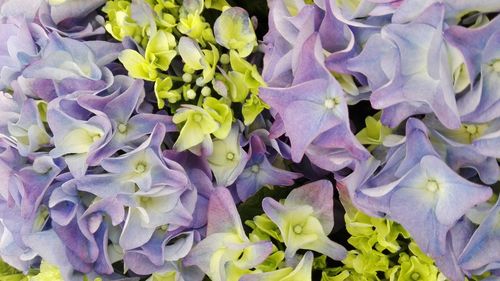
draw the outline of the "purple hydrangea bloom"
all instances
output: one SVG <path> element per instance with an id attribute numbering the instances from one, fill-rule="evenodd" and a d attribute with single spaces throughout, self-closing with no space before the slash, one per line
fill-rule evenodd
<path id="1" fill-rule="evenodd" d="M 500 200 L 497 200 L 497 202 L 491 209 L 472 236 L 459 258 L 458 261 L 460 265 L 465 271 L 477 274 L 481 274 L 485 271 L 492 270 L 500 270 L 500 254 L 497 250 L 500 245 Z"/>
<path id="2" fill-rule="evenodd" d="M 243 201 L 249 198 L 265 185 L 288 186 L 293 184 L 294 180 L 302 176 L 301 174 L 280 169 L 272 166 L 268 158 L 268 152 L 265 144 L 261 137 L 255 134 L 250 137 L 249 146 L 249 152 L 250 158 L 246 164 L 245 168 L 239 176 L 235 183 L 238 196 Z"/>
<path id="3" fill-rule="evenodd" d="M 88 116 L 91 114 L 85 114 L 86 110 L 72 102 L 68 102 L 64 99 L 58 99 L 49 103 L 47 114 L 48 125 L 53 133 L 53 143 L 54 147 L 50 152 L 51 157 L 63 157 L 74 177 L 80 177 L 84 175 L 87 169 L 89 164 L 87 160 L 91 155 L 95 153 L 96 149 L 103 146 L 111 136 L 111 123 L 105 116 Z M 73 117 L 80 112 L 80 118 Z"/>
<path id="4" fill-rule="evenodd" d="M 500 124 L 500 120 L 486 124 L 463 124 L 459 130 L 450 130 L 441 125 L 439 121 L 434 118 L 429 116 L 424 121 L 429 128 L 434 147 L 445 161 L 450 168 L 457 172 L 461 172 L 462 176 L 469 178 L 477 174 L 484 183 L 489 184 L 494 184 L 498 179 L 500 175 L 500 168 L 495 158 L 485 154 L 477 148 L 476 142 L 481 142 L 485 133 L 492 130 L 496 131 Z"/>
<path id="5" fill-rule="evenodd" d="M 370 98 L 373 108 L 384 109 L 382 116 L 382 122 L 392 127 L 396 126 L 407 117 L 417 114 L 428 113 L 434 113 L 447 128 L 458 128 L 460 124 L 460 119 L 456 102 L 446 47 L 443 36 L 444 5 L 434 4 L 427 9 L 420 17 L 407 24 L 389 24 L 383 27 L 380 33 L 372 36 L 359 56 L 348 61 L 350 69 L 365 74 L 373 92 Z"/>
<path id="6" fill-rule="evenodd" d="M 190 226 L 197 196 L 184 171 L 176 162 L 164 158 L 160 150 L 160 146 L 165 134 L 166 128 L 158 124 L 147 141 L 135 149 L 121 156 L 104 160 L 101 165 L 108 173 L 84 176 L 75 181 L 79 190 L 86 191 L 102 198 L 118 198 L 123 206 L 128 206 L 128 211 L 123 230 L 120 237 L 120 246 L 126 250 L 138 247 L 150 240 L 156 228 L 168 224 L 172 230 L 182 226 Z"/>
<path id="7" fill-rule="evenodd" d="M 461 117 L 464 122 L 470 122 L 479 123 L 488 122 L 500 117 L 500 96 L 497 89 L 500 85 L 499 73 L 500 47 L 500 17 L 495 17 L 492 21 L 478 28 L 467 28 L 459 26 L 453 26 L 445 31 L 445 36 L 448 42 L 453 46 L 459 49 L 463 57 L 469 76 L 471 83 L 471 87 L 470 92 L 466 93 L 458 102 Z M 478 77 L 479 81 L 475 82 Z"/>
<path id="8" fill-rule="evenodd" d="M 227 270 L 231 265 L 242 270 L 252 268 L 261 263 L 272 253 L 273 244 L 269 241 L 262 241 L 252 242 L 246 235 L 239 215 L 230 192 L 225 187 L 219 187 L 214 191 L 210 197 L 208 209 L 208 214 L 207 237 L 198 243 L 192 250 L 184 260 L 184 265 L 189 266 L 196 265 L 213 280 L 221 281 L 226 280 Z"/>
<path id="9" fill-rule="evenodd" d="M 26 19 L 14 17 L 9 17 L 0 20 L 0 40 L 5 43 L 0 46 L 0 90 L 11 89 L 11 83 L 19 77 L 24 69 L 34 60 L 38 58 L 41 46 L 48 40 L 47 36 L 44 30 L 38 25 L 27 21 Z"/>
<path id="10" fill-rule="evenodd" d="M 456 262 L 457 254 L 452 251 L 448 234 L 450 230 L 465 213 L 475 205 L 485 201 L 491 196 L 492 192 L 490 188 L 466 180 L 456 173 L 441 160 L 433 148 L 428 138 L 428 133 L 423 123 L 415 119 L 409 119 L 407 125 L 406 144 L 401 145 L 394 153 L 387 155 L 392 158 L 386 162 L 382 170 L 376 175 L 364 183 L 364 187 L 358 187 L 363 195 L 354 200 L 361 200 L 357 203 L 369 209 L 380 211 L 401 224 L 407 229 L 423 251 L 432 256 L 445 274 L 454 280 L 459 280 L 463 275 Z"/>
<path id="11" fill-rule="evenodd" d="M 350 130 L 346 99 L 346 95 L 339 84 L 325 67 L 321 40 L 318 33 L 314 33 L 304 43 L 301 47 L 301 54 L 294 75 L 292 86 L 287 88 L 261 88 L 261 96 L 278 114 L 275 120 L 273 134 L 279 135 L 277 127 L 290 138 L 292 160 L 298 162 L 302 159 L 303 155 L 307 155 L 311 162 L 320 167 L 332 171 L 341 169 L 352 164 L 355 159 L 361 160 L 368 158 L 368 153 L 358 142 Z M 307 124 L 301 120 L 308 120 Z"/>
<path id="12" fill-rule="evenodd" d="M 88 158 L 89 165 L 96 166 L 103 160 L 111 156 L 119 150 L 126 150 L 133 149 L 146 139 L 146 135 L 151 133 L 156 125 L 160 124 L 164 125 L 168 132 L 178 130 L 171 121 L 171 117 L 167 115 L 146 113 L 138 112 L 139 106 L 143 103 L 145 96 L 143 80 L 134 80 L 125 76 L 116 76 L 115 81 L 118 89 L 114 90 L 111 95 L 103 97 L 92 95 L 83 95 L 78 97 L 78 103 L 83 107 L 97 115 L 103 115 L 108 118 L 112 126 L 112 131 L 109 139 Z"/>
<path id="13" fill-rule="evenodd" d="M 109 87 L 113 81 L 113 76 L 110 70 L 104 66 L 117 59 L 119 53 L 123 48 L 121 44 L 102 41 L 92 41 L 82 42 L 68 38 L 64 38 L 56 33 L 51 33 L 45 46 L 41 49 L 40 58 L 30 63 L 30 65 L 23 70 L 22 77 L 18 81 L 22 90 L 28 95 L 41 98 L 48 101 L 60 96 L 68 95 L 76 91 L 81 92 L 96 93 Z"/>

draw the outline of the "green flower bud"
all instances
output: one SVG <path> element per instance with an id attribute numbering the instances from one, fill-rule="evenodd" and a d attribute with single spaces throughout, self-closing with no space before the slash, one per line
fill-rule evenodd
<path id="1" fill-rule="evenodd" d="M 157 68 L 163 70 L 161 71 L 166 71 L 169 67 L 172 60 L 177 54 L 175 50 L 176 43 L 175 38 L 171 33 L 168 33 L 162 30 L 159 30 L 151 37 L 147 45 L 145 53 L 145 57 L 148 62 L 153 65 Z"/>
<path id="2" fill-rule="evenodd" d="M 392 133 L 391 129 L 382 125 L 378 118 L 380 113 L 374 116 L 376 117 L 368 116 L 365 120 L 366 127 L 359 132 L 356 136 L 359 141 L 363 144 L 378 145 L 382 144 L 385 137 Z"/>
<path id="3" fill-rule="evenodd" d="M 219 129 L 212 133 L 217 139 L 225 139 L 228 135 L 230 131 L 233 117 L 232 111 L 229 105 L 220 100 L 218 100 L 212 97 L 208 97 L 204 99 L 203 108 L 211 115 L 213 119 L 219 123 Z"/>
<path id="4" fill-rule="evenodd" d="M 254 31 L 253 26 L 248 14 L 244 9 L 237 7 L 233 7 L 224 11 L 215 22 L 214 29 L 215 38 L 218 43 L 228 49 L 236 50 L 241 57 L 246 57 L 252 53 L 253 49 L 257 44 L 256 36 Z"/>

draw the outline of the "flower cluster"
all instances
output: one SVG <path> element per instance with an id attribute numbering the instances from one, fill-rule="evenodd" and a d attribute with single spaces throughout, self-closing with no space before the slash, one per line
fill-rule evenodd
<path id="1" fill-rule="evenodd" d="M 323 268 L 322 281 L 361 280 L 427 280 L 432 281 L 441 280 L 445 280 L 445 278 L 434 264 L 433 260 L 424 254 L 413 241 L 409 240 L 409 234 L 398 224 L 390 220 L 370 217 L 358 211 L 353 214 L 346 214 L 346 224 L 347 230 L 351 236 L 347 241 L 356 248 L 350 251 L 343 262 L 345 266 L 336 268 Z"/>
<path id="2" fill-rule="evenodd" d="M 239 215 L 227 189 L 219 188 L 212 194 L 209 203 L 207 237 L 194 247 L 184 261 L 189 265 L 196 265 L 204 271 L 211 280 L 237 280 L 248 281 L 267 280 L 271 281 L 288 280 L 311 280 L 313 260 L 313 251 L 323 254 L 334 260 L 343 260 L 347 254 L 344 247 L 330 240 L 327 236 L 332 230 L 334 222 L 333 213 L 333 187 L 330 181 L 322 180 L 302 186 L 291 191 L 282 204 L 269 197 L 263 199 L 262 206 L 265 214 L 254 218 L 246 223 L 253 229 L 249 236 L 246 235 Z M 308 250 L 305 254 L 299 255 L 297 250 Z M 285 248 L 283 252 L 283 243 Z"/>
<path id="3" fill-rule="evenodd" d="M 261 90 L 261 98 L 272 107 L 274 120 L 271 130 L 273 136 L 285 135 L 290 139 L 292 161 L 302 164 L 308 162 L 334 174 L 344 205 L 351 205 L 373 216 L 385 216 L 401 224 L 424 252 L 434 259 L 442 272 L 451 280 L 463 280 L 465 276 L 487 272 L 499 273 L 498 238 L 498 206 L 495 202 L 499 190 L 495 185 L 499 179 L 498 152 L 493 149 L 498 143 L 499 121 L 498 77 L 500 5 L 489 1 L 325 1 L 310 3 L 299 1 L 271 1 L 269 16 L 269 30 L 264 39 L 266 49 L 263 76 L 268 85 Z M 366 127 L 347 113 L 364 114 Z M 374 111 L 364 102 L 381 111 L 371 116 L 366 115 Z M 368 145 L 367 150 L 359 143 Z"/>
<path id="4" fill-rule="evenodd" d="M 500 276 L 500 202 L 499 195 L 500 94 L 500 2 L 496 0 L 257 0 L 253 1 L 197 0 L 35 0 L 21 6 L 17 0 L 0 0 L 0 175 L 5 182 L 0 186 L 0 258 L 16 270 L 0 266 L 0 279 L 26 280 L 21 273 L 33 275 L 32 280 L 155 280 L 200 281 L 207 277 L 214 281 L 401 280 L 497 280 Z M 349 236 L 342 244 L 342 233 Z"/>
<path id="5" fill-rule="evenodd" d="M 159 110 L 166 107 L 175 113 L 173 122 L 181 127 L 180 135 L 173 147 L 180 151 L 188 149 L 195 151 L 210 149 L 212 136 L 218 139 L 224 139 L 228 136 L 234 116 L 231 107 L 235 108 L 235 114 L 242 115 L 245 125 L 251 124 L 263 109 L 269 107 L 258 98 L 258 88 L 265 84 L 256 67 L 245 60 L 253 51 L 257 44 L 253 23 L 246 11 L 238 7 L 231 7 L 224 1 L 213 2 L 200 0 L 184 1 L 180 6 L 174 1 L 139 1 L 133 2 L 119 0 L 107 2 L 103 10 L 109 19 L 105 26 L 107 31 L 120 41 L 132 38 L 133 49 L 128 49 L 121 53 L 119 59 L 128 71 L 129 76 L 154 82 L 154 90 Z M 212 27 L 205 18 L 205 14 L 215 10 L 220 12 Z"/>

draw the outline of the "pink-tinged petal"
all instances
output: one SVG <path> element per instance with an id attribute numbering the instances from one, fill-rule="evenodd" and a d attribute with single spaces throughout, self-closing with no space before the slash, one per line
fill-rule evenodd
<path id="1" fill-rule="evenodd" d="M 241 258 L 237 260 L 234 264 L 239 267 L 243 269 L 248 269 L 253 268 L 257 266 L 266 260 L 269 255 L 273 252 L 273 246 L 272 242 L 268 241 L 261 241 L 254 244 L 250 245 L 244 249 Z"/>
<path id="2" fill-rule="evenodd" d="M 213 259 L 217 259 L 218 258 L 213 256 L 222 249 L 226 248 L 230 244 L 234 243 L 234 234 L 224 233 L 214 233 L 209 235 L 195 246 L 183 260 L 183 264 L 187 266 L 197 265 L 203 272 L 207 273 L 211 272 L 211 264 Z M 240 250 L 241 250 L 245 247 L 241 245 Z M 232 245 L 233 248 L 235 245 Z"/>
<path id="3" fill-rule="evenodd" d="M 293 84 L 296 85 L 307 82 L 312 80 L 319 79 L 327 80 L 332 79 L 330 72 L 326 68 L 324 64 L 324 60 L 323 49 L 321 42 L 319 39 L 319 34 L 313 33 L 303 44 L 297 52 L 300 53 L 297 60 L 296 66 L 293 73 L 294 78 L 293 80 Z"/>
<path id="4" fill-rule="evenodd" d="M 286 214 L 286 210 L 285 207 L 278 202 L 273 199 L 268 197 L 269 198 L 264 198 L 262 202 L 262 207 L 265 213 L 269 216 L 271 220 L 279 226 L 283 227 L 285 223 L 284 216 Z"/>
<path id="5" fill-rule="evenodd" d="M 293 189 L 287 197 L 285 203 L 285 207 L 291 207 L 305 205 L 313 207 L 314 211 L 314 215 L 318 218 L 322 225 L 325 233 L 330 233 L 332 230 L 334 225 L 333 214 L 333 204 L 334 190 L 331 182 L 327 180 L 321 180 L 304 185 L 297 189 Z"/>
<path id="6" fill-rule="evenodd" d="M 242 237 L 246 237 L 243 228 L 240 217 L 235 205 L 233 198 L 230 193 L 226 188 L 221 187 L 215 189 L 211 194 L 208 205 L 208 214 L 207 235 L 210 235 L 214 233 L 236 233 Z"/>

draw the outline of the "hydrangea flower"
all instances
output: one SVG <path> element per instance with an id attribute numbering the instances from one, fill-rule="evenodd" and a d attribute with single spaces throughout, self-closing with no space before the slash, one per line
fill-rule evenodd
<path id="1" fill-rule="evenodd" d="M 480 123 L 491 121 L 499 117 L 498 110 L 498 95 L 495 89 L 499 86 L 498 74 L 499 70 L 498 63 L 500 56 L 498 49 L 499 44 L 498 39 L 498 29 L 500 25 L 500 19 L 496 16 L 492 21 L 480 27 L 474 28 L 467 28 L 456 26 L 450 27 L 445 33 L 445 37 L 448 41 L 452 45 L 459 49 L 465 63 L 471 84 L 472 89 L 463 98 L 459 99 L 458 104 L 462 118 L 466 122 Z M 476 82 L 476 78 L 480 75 L 480 80 Z"/>
<path id="2" fill-rule="evenodd" d="M 292 190 L 285 200 L 284 205 L 282 205 L 271 198 L 264 199 L 262 204 L 265 212 L 269 217 L 280 229 L 284 242 L 287 247 L 285 251 L 287 258 L 292 258 L 299 249 L 313 250 L 326 255 L 333 259 L 342 260 L 346 254 L 345 248 L 338 244 L 330 240 L 327 236 L 333 228 L 333 187 L 329 181 L 323 180 L 305 185 L 297 189 Z"/>
<path id="3" fill-rule="evenodd" d="M 246 269 L 252 268 L 263 262 L 272 251 L 272 243 L 268 241 L 251 242 L 247 237 L 245 233 L 237 210 L 233 200 L 228 190 L 224 188 L 217 188 L 210 196 L 207 231 L 207 237 L 194 247 L 183 262 L 187 265 L 196 265 L 212 279 L 210 280 L 219 281 L 231 279 L 238 280 L 239 277 L 231 276 L 231 273 L 239 275 Z M 235 272 L 228 271 L 232 266 Z"/>
<path id="4" fill-rule="evenodd" d="M 47 115 L 47 120 L 50 128 L 54 135 L 53 138 L 54 147 L 50 152 L 51 157 L 63 157 L 71 172 L 76 178 L 84 175 L 88 167 L 87 159 L 95 152 L 97 148 L 102 147 L 107 141 L 110 136 L 111 130 L 111 124 L 109 120 L 103 116 L 86 117 L 81 119 L 74 117 L 75 112 L 66 112 L 63 106 L 64 102 L 63 98 L 51 103 L 48 108 Z M 85 110 L 80 107 L 72 107 L 81 111 Z"/>
<path id="5" fill-rule="evenodd" d="M 113 198 L 117 196 L 122 197 L 122 204 L 130 207 L 120 242 L 124 248 L 131 249 L 141 245 L 148 241 L 156 228 L 164 224 L 183 225 L 187 226 L 192 219 L 191 215 L 194 204 L 190 198 L 197 195 L 195 193 L 182 199 L 186 205 L 186 208 L 181 201 L 182 194 L 189 189 L 189 183 L 182 168 L 178 164 L 163 157 L 160 151 L 160 145 L 165 133 L 165 128 L 158 124 L 149 139 L 136 149 L 119 157 L 106 159 L 101 165 L 109 174 L 87 176 L 77 180 L 78 189 L 92 193 L 102 198 Z M 136 233 L 138 226 L 142 226 L 140 232 Z"/>
<path id="6" fill-rule="evenodd" d="M 267 157 L 268 152 L 267 151 L 266 146 L 261 137 L 255 134 L 250 137 L 249 152 L 250 157 L 244 169 L 238 177 L 235 183 L 236 185 L 236 190 L 240 199 L 244 201 L 254 194 L 265 185 L 288 186 L 293 184 L 295 179 L 299 178 L 301 174 L 280 169 L 273 166 L 271 164 Z"/>
<path id="7" fill-rule="evenodd" d="M 0 0 L 0 145 L 0 175 L 5 180 L 0 190 L 0 258 L 27 275 L 42 269 L 35 279 L 152 281 L 157 280 L 311 280 L 322 274 L 321 280 L 445 280 L 496 280 L 500 274 L 496 243 L 499 167 L 497 162 L 500 122 L 497 112 L 498 4 L 493 0 L 478 1 L 320 0 L 268 0 L 269 13 L 254 0 L 232 8 L 226 0 L 33 0 L 24 6 L 12 0 Z M 336 180 L 342 206 L 335 204 L 336 214 L 346 211 L 345 221 L 351 252 L 330 239 L 334 221 L 332 177 Z"/>
<path id="8" fill-rule="evenodd" d="M 241 281 L 255 281 L 259 280 L 266 281 L 297 281 L 301 280 L 308 281 L 312 280 L 311 278 L 311 274 L 313 262 L 313 256 L 312 252 L 308 251 L 302 258 L 295 268 L 288 267 L 269 272 L 252 274 L 247 274 L 240 278 Z"/>
<path id="9" fill-rule="evenodd" d="M 491 195 L 492 190 L 487 187 L 468 181 L 457 174 L 438 158 L 430 145 L 429 141 L 423 134 L 420 140 L 413 134 L 418 134 L 418 129 L 409 134 L 415 128 L 424 126 L 420 122 L 414 119 L 409 119 L 407 126 L 407 134 L 406 155 L 393 166 L 388 164 L 371 182 L 372 186 L 363 188 L 361 192 L 371 198 L 376 198 L 382 209 L 389 217 L 402 224 L 409 232 L 425 253 L 429 253 L 437 262 L 445 273 L 457 279 L 462 274 L 456 265 L 449 265 L 451 257 L 455 255 L 449 248 L 449 239 L 446 234 L 468 210 L 477 204 L 486 201 Z M 455 204 L 456 198 L 460 198 L 460 205 Z M 391 167 L 397 168 L 390 172 Z M 415 144 L 419 141 L 419 145 Z"/>
<path id="10" fill-rule="evenodd" d="M 289 88 L 263 88 L 260 95 L 262 99 L 279 113 L 283 121 L 286 133 L 290 139 L 292 151 L 292 159 L 296 162 L 300 161 L 308 145 L 312 143 L 315 138 L 322 133 L 337 126 L 345 126 L 347 118 L 347 107 L 342 89 L 325 68 L 321 59 L 321 43 L 317 35 L 312 35 L 305 43 L 303 47 L 303 58 L 302 62 L 306 65 L 301 65 L 298 69 L 308 69 L 307 74 L 303 73 L 304 77 L 297 75 L 295 78 L 295 85 Z M 307 124 L 301 122 L 305 115 L 310 122 Z M 304 93 L 310 93 L 305 96 Z"/>
<path id="11" fill-rule="evenodd" d="M 110 86 L 112 82 L 113 76 L 108 68 L 104 66 L 116 59 L 122 48 L 120 44 L 110 43 L 103 41 L 92 41 L 85 43 L 69 38 L 64 38 L 55 33 L 50 33 L 46 44 L 41 51 L 41 55 L 40 59 L 34 61 L 23 71 L 22 76 L 27 79 L 19 80 L 21 88 L 27 93 L 31 95 L 36 96 L 48 101 L 60 96 L 66 95 L 72 93 L 77 90 L 82 91 L 98 92 Z"/>
<path id="12" fill-rule="evenodd" d="M 220 125 L 214 119 L 207 111 L 200 107 L 189 105 L 184 105 L 184 107 L 179 109 L 173 117 L 172 121 L 177 124 L 184 123 L 174 146 L 178 151 L 182 151 L 191 148 L 204 142 L 208 142 L 211 143 L 210 135 L 218 130 Z"/>
<path id="13" fill-rule="evenodd" d="M 45 34 L 41 27 L 35 24 L 31 24 L 25 19 L 11 17 L 1 23 L 1 29 L 0 38 L 4 43 L 0 49 L 0 54 L 3 58 L 0 64 L 0 70 L 2 74 L 0 81 L 0 89 L 10 88 L 13 81 L 18 78 L 22 71 L 32 60 L 38 56 L 39 48 L 40 47 L 35 40 L 38 36 L 43 38 Z M 18 59 L 18 56 L 24 59 Z"/>
<path id="14" fill-rule="evenodd" d="M 229 134 L 225 139 L 216 139 L 213 143 L 213 153 L 206 158 L 218 184 L 222 186 L 228 186 L 234 183 L 245 167 L 248 160 L 249 156 L 241 147 L 240 142 L 241 135 L 239 131 L 239 127 L 237 125 L 233 125 Z"/>
<path id="15" fill-rule="evenodd" d="M 32 154 L 42 148 L 46 147 L 50 144 L 51 138 L 45 127 L 46 116 L 42 110 L 47 105 L 43 102 L 39 103 L 32 99 L 28 99 L 22 103 L 22 107 L 17 122 L 9 122 L 7 125 L 9 133 L 16 141 L 18 149 L 21 155 L 26 156 Z"/>
<path id="16" fill-rule="evenodd" d="M 499 229 L 500 211 L 499 202 L 497 199 L 497 202 L 491 209 L 488 214 L 476 230 L 464 249 L 458 260 L 459 263 L 463 269 L 469 272 L 476 272 L 481 274 L 486 270 L 498 270 L 500 266 L 499 262 L 500 258 L 497 251 L 494 250 L 498 248 L 498 241 L 499 237 L 498 233 Z"/>
<path id="17" fill-rule="evenodd" d="M 390 24 L 383 27 L 380 33 L 371 36 L 360 55 L 348 61 L 349 69 L 363 73 L 367 78 L 373 91 L 370 100 L 374 108 L 383 109 L 382 122 L 390 127 L 395 127 L 404 119 L 414 114 L 429 113 L 433 112 L 445 126 L 452 129 L 460 127 L 460 120 L 453 87 L 451 73 L 446 48 L 442 34 L 445 7 L 440 4 L 433 4 L 418 19 L 406 24 Z M 430 61 L 438 63 L 438 67 L 430 66 Z"/>

